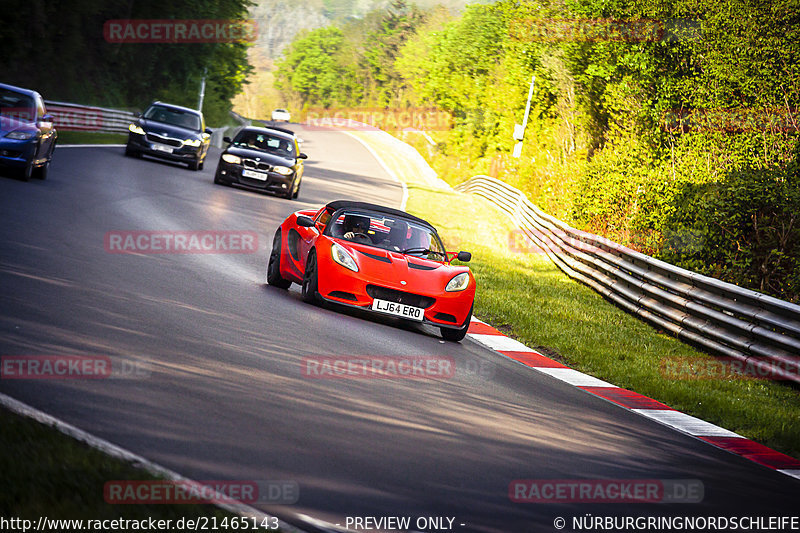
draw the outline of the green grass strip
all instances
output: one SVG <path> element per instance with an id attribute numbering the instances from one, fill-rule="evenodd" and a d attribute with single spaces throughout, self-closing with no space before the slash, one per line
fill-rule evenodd
<path id="1" fill-rule="evenodd" d="M 128 138 L 127 134 L 89 132 L 75 131 L 64 131 L 58 130 L 58 136 L 57 145 L 78 144 L 125 144 Z"/>
<path id="2" fill-rule="evenodd" d="M 129 463 L 109 456 L 48 426 L 0 408 L 0 487 L 0 517 L 32 520 L 35 524 L 39 517 L 54 519 L 110 520 L 119 518 L 133 520 L 172 520 L 173 527 L 179 519 L 197 519 L 203 517 L 220 524 L 237 516 L 210 504 L 107 504 L 104 498 L 104 486 L 106 482 L 127 480 L 140 481 L 160 479 Z"/>

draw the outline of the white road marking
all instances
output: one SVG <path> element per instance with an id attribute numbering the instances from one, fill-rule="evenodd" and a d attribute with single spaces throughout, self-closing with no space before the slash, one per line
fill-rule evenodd
<path id="1" fill-rule="evenodd" d="M 534 352 L 534 350 L 515 340 L 503 335 L 477 334 L 469 334 L 469 337 L 486 346 L 493 350 L 502 351 Z"/>
<path id="2" fill-rule="evenodd" d="M 703 436 L 736 437 L 745 438 L 733 432 L 700 419 L 675 410 L 639 409 L 631 409 L 633 411 L 694 436 Z"/>
<path id="3" fill-rule="evenodd" d="M 532 367 L 538 371 L 547 374 L 555 378 L 575 386 L 601 387 L 618 388 L 618 387 L 602 380 L 570 368 L 550 368 Z"/>

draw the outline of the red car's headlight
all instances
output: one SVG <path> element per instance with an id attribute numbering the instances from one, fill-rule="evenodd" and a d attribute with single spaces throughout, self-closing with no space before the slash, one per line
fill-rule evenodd
<path id="1" fill-rule="evenodd" d="M 450 280 L 445 288 L 445 291 L 450 292 L 456 292 L 465 290 L 469 284 L 469 275 L 466 271 L 456 275 Z"/>
<path id="2" fill-rule="evenodd" d="M 346 249 L 337 243 L 333 243 L 331 249 L 332 257 L 335 262 L 348 269 L 355 272 L 360 271 L 353 257 L 348 253 Z"/>

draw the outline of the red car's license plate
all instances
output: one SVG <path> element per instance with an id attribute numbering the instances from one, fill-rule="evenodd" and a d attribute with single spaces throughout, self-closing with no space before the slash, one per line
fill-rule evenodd
<path id="1" fill-rule="evenodd" d="M 403 304 L 377 299 L 375 299 L 372 304 L 372 310 L 383 312 L 411 320 L 422 321 L 424 317 L 424 309 Z"/>

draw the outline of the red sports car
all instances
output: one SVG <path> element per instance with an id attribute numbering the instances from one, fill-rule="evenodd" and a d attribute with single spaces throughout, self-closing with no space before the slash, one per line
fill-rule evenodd
<path id="1" fill-rule="evenodd" d="M 318 210 L 298 211 L 289 216 L 276 231 L 267 268 L 267 283 L 286 290 L 294 282 L 302 285 L 302 297 L 306 302 L 316 303 L 322 300 L 342 305 L 365 309 L 439 327 L 444 339 L 457 342 L 465 337 L 470 322 L 476 286 L 475 279 L 468 267 L 451 264 L 453 260 L 468 262 L 472 256 L 467 252 L 447 252 L 434 227 L 425 221 L 399 210 L 361 202 L 334 201 Z"/>

